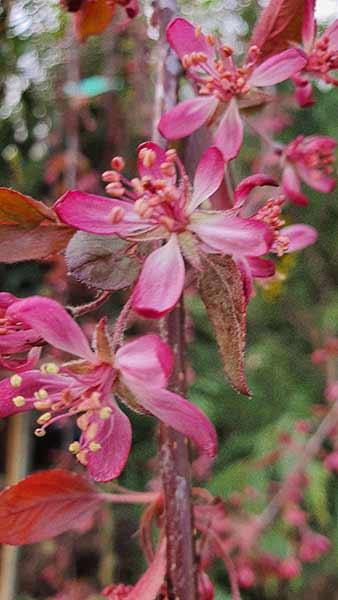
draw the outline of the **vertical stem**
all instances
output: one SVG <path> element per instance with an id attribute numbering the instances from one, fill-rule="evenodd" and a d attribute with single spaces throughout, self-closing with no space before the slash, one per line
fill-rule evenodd
<path id="1" fill-rule="evenodd" d="M 76 187 L 77 177 L 77 170 L 79 151 L 79 118 L 78 114 L 79 110 L 76 106 L 74 99 L 69 99 L 65 117 L 66 119 L 65 125 L 66 129 L 66 149 L 67 153 L 66 170 L 66 182 L 67 188 L 72 188 Z M 70 25 L 67 37 L 66 58 L 66 73 L 67 83 L 72 83 L 77 84 L 80 80 L 80 75 L 79 56 L 78 45 L 74 40 L 74 35 L 72 27 Z"/>
<path id="2" fill-rule="evenodd" d="M 197 600 L 193 523 L 191 497 L 191 486 L 188 438 L 161 423 L 160 430 L 160 447 L 159 451 L 166 518 L 167 550 L 167 583 L 169 600 Z M 161 114 L 176 105 L 178 78 L 180 67 L 177 58 L 167 44 L 165 30 L 168 23 L 177 13 L 176 0 L 157 0 L 153 2 L 155 20 L 159 25 L 159 40 L 158 47 L 153 136 L 154 141 L 165 147 L 165 141 L 158 132 L 157 125 Z M 162 335 L 173 351 L 175 358 L 174 370 L 170 382 L 170 389 L 183 395 L 186 391 L 185 370 L 185 321 L 183 297 L 174 309 L 162 322 Z"/>

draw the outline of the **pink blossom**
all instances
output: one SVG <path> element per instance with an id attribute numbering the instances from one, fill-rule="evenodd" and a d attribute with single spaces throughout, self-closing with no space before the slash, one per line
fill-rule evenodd
<path id="1" fill-rule="evenodd" d="M 302 567 L 300 562 L 297 558 L 290 556 L 281 561 L 278 569 L 278 573 L 280 578 L 288 580 L 297 577 L 301 574 Z"/>
<path id="2" fill-rule="evenodd" d="M 189 21 L 176 17 L 168 26 L 167 31 L 168 42 L 178 55 L 187 71 L 187 76 L 191 79 L 198 91 L 198 96 L 184 101 L 162 116 L 159 123 L 159 129 L 162 135 L 168 139 L 177 139 L 189 135 L 206 123 L 211 124 L 217 119 L 218 123 L 213 140 L 227 161 L 237 156 L 243 141 L 243 124 L 238 109 L 266 101 L 267 97 L 258 88 L 274 85 L 287 79 L 302 69 L 306 62 L 301 50 L 292 48 L 269 58 L 258 65 L 259 49 L 255 46 L 249 49 L 247 62 L 241 67 L 236 66 L 232 58 L 233 50 L 210 35 L 205 35 Z"/>
<path id="3" fill-rule="evenodd" d="M 35 366 L 40 356 L 40 346 L 42 341 L 41 336 L 30 327 L 23 324 L 10 314 L 8 309 L 20 299 L 7 292 L 0 292 L 0 365 L 4 368 L 14 371 L 19 372 Z M 28 351 L 27 358 L 20 358 L 10 359 L 14 356 Z"/>
<path id="4" fill-rule="evenodd" d="M 327 537 L 320 534 L 317 534 L 310 530 L 307 530 L 304 534 L 302 538 L 299 550 L 299 557 L 301 561 L 306 562 L 315 562 L 324 554 L 329 550 L 331 544 L 329 539 Z"/>
<path id="5" fill-rule="evenodd" d="M 324 464 L 325 468 L 331 471 L 338 471 L 338 452 L 337 450 L 333 452 L 332 452 L 325 457 Z"/>
<path id="6" fill-rule="evenodd" d="M 114 394 L 138 412 L 151 414 L 193 440 L 202 451 L 214 457 L 216 450 L 216 436 L 213 426 L 199 409 L 180 396 L 165 389 L 173 366 L 173 356 L 169 347 L 156 335 L 147 335 L 125 344 L 115 352 L 111 347 L 104 320 L 100 321 L 96 328 L 93 344 L 95 351 L 91 349 L 83 332 L 78 325 L 58 303 L 53 300 L 36 296 L 17 302 L 10 307 L 11 316 L 34 329 L 47 343 L 69 354 L 76 356 L 79 360 L 64 363 L 60 368 L 53 363 L 43 364 L 40 370 L 30 370 L 0 382 L 0 418 L 19 412 L 35 409 L 42 412 L 38 420 L 39 427 L 36 431 L 37 436 L 43 436 L 50 425 L 71 415 L 76 416 L 81 435 L 79 441 L 72 442 L 70 449 L 81 463 L 88 467 L 90 476 L 99 481 L 107 481 L 117 477 L 125 465 L 131 445 L 131 427 L 128 419 L 118 406 Z"/>
<path id="7" fill-rule="evenodd" d="M 332 164 L 335 160 L 333 152 L 336 147 L 337 143 L 335 139 L 325 136 L 315 136 L 299 136 L 284 148 L 281 155 L 282 164 L 284 169 L 282 179 L 282 187 L 283 191 L 290 200 L 296 204 L 305 205 L 308 203 L 308 198 L 301 192 L 301 181 L 319 192 L 327 193 L 332 191 L 336 184 L 335 178 L 331 176 L 333 171 Z"/>
<path id="8" fill-rule="evenodd" d="M 214 253 L 231 255 L 238 258 L 247 256 L 258 257 L 267 252 L 273 240 L 270 227 L 258 220 L 239 217 L 237 209 L 218 211 L 199 209 L 200 205 L 218 189 L 224 174 L 224 162 L 220 151 L 215 147 L 211 147 L 203 154 L 196 171 L 192 188 L 181 162 L 174 150 L 164 151 L 154 143 L 148 141 L 140 147 L 138 164 L 139 176 L 130 182 L 115 170 L 102 175 L 108 183 L 106 190 L 116 197 L 110 198 L 90 195 L 75 191 L 68 192 L 56 202 L 55 210 L 62 221 L 79 229 L 98 234 L 117 235 L 129 240 L 165 242 L 147 256 L 133 294 L 133 309 L 144 317 L 158 318 L 172 310 L 181 295 L 185 280 L 185 270 L 184 257 L 196 270 L 202 270 L 202 253 Z"/>
<path id="9" fill-rule="evenodd" d="M 310 106 L 314 103 L 312 91 L 312 84 L 310 78 L 320 79 L 329 84 L 338 85 L 338 80 L 332 76 L 331 71 L 338 69 L 338 19 L 333 22 L 324 32 L 320 37 L 316 38 L 316 23 L 314 17 L 314 8 L 308 3 L 307 17 L 304 21 L 303 32 L 303 45 L 307 61 L 298 74 L 293 77 L 294 82 L 296 86 L 296 99 L 301 107 Z"/>

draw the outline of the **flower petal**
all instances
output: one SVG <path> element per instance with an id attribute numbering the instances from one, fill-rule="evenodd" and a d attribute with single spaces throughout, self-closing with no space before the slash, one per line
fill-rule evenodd
<path id="1" fill-rule="evenodd" d="M 166 155 L 166 151 L 157 144 L 153 142 L 149 141 L 143 143 L 138 146 L 138 155 L 143 148 L 151 150 L 155 153 L 155 160 L 153 164 L 149 167 L 144 166 L 143 162 L 138 156 L 137 166 L 140 177 L 147 176 L 156 179 L 163 179 L 170 180 L 170 182 L 175 182 L 176 177 L 168 177 L 163 175 L 163 171 L 159 168 L 163 163 L 167 162 Z"/>
<path id="2" fill-rule="evenodd" d="M 327 36 L 330 38 L 330 50 L 334 49 L 333 48 L 337 49 L 338 45 L 338 19 L 336 19 L 332 24 L 328 26 L 324 33 L 322 37 Z"/>
<path id="3" fill-rule="evenodd" d="M 88 461 L 87 466 L 89 474 L 94 480 L 102 482 L 110 481 L 119 476 L 125 465 L 129 455 L 131 445 L 132 433 L 131 426 L 128 418 L 118 407 L 114 401 L 114 406 L 108 405 L 114 409 L 109 419 L 103 419 L 95 414 L 91 419 L 91 423 L 95 423 L 98 428 L 95 437 L 95 441 L 101 445 L 101 449 L 95 452 L 88 451 Z M 81 435 L 85 440 L 85 432 Z"/>
<path id="4" fill-rule="evenodd" d="M 59 303 L 51 299 L 38 296 L 32 296 L 32 297 L 16 302 L 9 307 L 7 314 L 29 326 L 48 343 L 59 349 L 74 355 L 91 361 L 95 361 L 95 355 L 91 350 L 89 344 L 85 335 L 79 326 Z"/>
<path id="5" fill-rule="evenodd" d="M 320 192 L 327 193 L 332 192 L 336 185 L 336 180 L 332 177 L 327 176 L 322 174 L 318 169 L 306 167 L 305 165 L 298 163 L 297 166 L 297 171 L 302 180 L 309 186 L 316 190 Z"/>
<path id="6" fill-rule="evenodd" d="M 272 233 L 269 227 L 263 223 L 253 219 L 245 219 L 235 216 L 228 216 L 224 214 L 214 215 L 203 221 L 193 222 L 190 227 L 199 237 L 202 241 L 215 250 L 222 253 L 237 256 L 260 256 L 268 251 L 272 242 Z"/>
<path id="7" fill-rule="evenodd" d="M 299 49 L 292 48 L 272 56 L 255 68 L 251 76 L 248 81 L 248 84 L 258 87 L 263 86 L 269 86 L 274 85 L 287 79 L 302 69 L 308 60 L 304 52 Z"/>
<path id="8" fill-rule="evenodd" d="M 62 197 L 58 199 L 54 206 L 55 211 L 62 222 L 81 230 L 102 235 L 119 234 L 123 236 L 131 232 L 149 227 L 149 222 L 141 220 L 134 209 L 132 204 L 122 200 L 85 193 L 77 190 L 72 190 L 65 193 Z M 113 208 L 122 208 L 124 211 L 123 219 L 119 222 L 113 224 L 109 222 L 109 214 Z"/>
<path id="9" fill-rule="evenodd" d="M 154 387 L 165 387 L 172 370 L 174 358 L 171 349 L 159 336 L 150 334 L 139 338 L 122 346 L 116 353 L 116 361 L 114 366 L 122 371 L 122 374 L 129 375 L 140 381 L 147 383 L 151 382 Z"/>
<path id="10" fill-rule="evenodd" d="M 313 88 L 312 83 L 303 78 L 297 78 L 294 82 L 296 86 L 295 91 L 295 97 L 300 107 L 308 107 L 314 105 L 315 101 L 313 95 Z"/>
<path id="11" fill-rule="evenodd" d="M 158 545 L 153 559 L 148 568 L 133 588 L 131 592 L 127 595 L 125 600 L 156 600 L 164 582 L 167 564 L 166 555 L 166 538 L 163 538 Z"/>
<path id="12" fill-rule="evenodd" d="M 293 252 L 301 250 L 315 243 L 318 237 L 318 233 L 315 228 L 308 225 L 300 224 L 297 224 L 284 227 L 280 230 L 281 235 L 286 236 L 289 240 L 289 245 L 288 252 Z"/>
<path id="13" fill-rule="evenodd" d="M 141 315 L 148 318 L 157 318 L 161 317 L 170 311 L 175 306 L 179 299 L 183 289 L 185 276 L 185 271 L 184 262 L 180 250 L 176 235 L 174 233 L 165 245 L 151 253 L 147 258 L 144 264 L 133 294 L 133 301 L 132 306 L 135 311 Z"/>
<path id="14" fill-rule="evenodd" d="M 23 329 L 20 331 L 16 331 L 12 333 L 6 333 L 0 336 L 0 353 L 8 356 L 12 354 L 23 352 L 30 349 L 34 345 L 41 342 L 41 336 L 37 333 L 31 329 Z"/>
<path id="15" fill-rule="evenodd" d="M 219 187 L 224 177 L 224 168 L 225 166 L 222 154 L 217 147 L 209 147 L 203 154 L 198 164 L 195 175 L 193 185 L 193 195 L 188 207 L 188 213 L 192 212 L 197 207 L 205 200 L 209 198 Z"/>
<path id="16" fill-rule="evenodd" d="M 133 378 L 128 377 L 124 377 L 124 383 L 143 407 L 160 420 L 174 429 L 191 439 L 201 451 L 212 457 L 216 456 L 217 446 L 217 439 L 215 430 L 211 422 L 200 409 L 177 394 L 170 391 L 143 384 Z"/>
<path id="17" fill-rule="evenodd" d="M 304 12 L 302 30 L 302 40 L 304 48 L 307 53 L 310 53 L 313 46 L 314 41 L 316 32 L 316 22 L 314 16 L 315 4 L 315 0 L 305 0 L 304 7 Z"/>
<path id="18" fill-rule="evenodd" d="M 279 185 L 276 180 L 269 176 L 264 174 L 258 173 L 259 174 L 252 175 L 242 180 L 240 184 L 236 187 L 235 192 L 235 207 L 240 208 L 244 203 L 247 197 L 254 188 L 260 186 L 273 186 L 275 187 Z"/>
<path id="19" fill-rule="evenodd" d="M 180 58 L 181 60 L 186 54 L 190 54 L 193 52 L 202 52 L 210 58 L 215 57 L 215 51 L 213 46 L 207 43 L 205 36 L 201 33 L 196 36 L 196 27 L 191 23 L 185 19 L 179 17 L 173 19 L 169 24 L 167 28 L 167 38 L 170 45 Z"/>
<path id="20" fill-rule="evenodd" d="M 246 261 L 247 260 L 252 276 L 256 278 L 267 278 L 273 276 L 275 272 L 275 264 L 272 260 L 268 259 L 263 259 L 259 257 L 247 257 Z"/>
<path id="21" fill-rule="evenodd" d="M 39 361 L 41 353 L 42 348 L 38 347 L 32 347 L 28 353 L 26 358 L 20 359 L 8 359 L 0 356 L 0 365 L 5 369 L 18 373 L 29 370 L 34 369 L 37 365 Z"/>
<path id="22" fill-rule="evenodd" d="M 237 156 L 240 150 L 243 140 L 243 125 L 236 100 L 232 98 L 221 120 L 214 137 L 214 142 L 221 151 L 225 161 L 231 160 Z"/>
<path id="23" fill-rule="evenodd" d="M 290 165 L 286 165 L 282 175 L 282 185 L 281 185 L 283 192 L 288 197 L 290 201 L 296 204 L 305 206 L 308 204 L 308 200 L 306 196 L 300 191 L 300 181 L 298 176 L 294 168 Z"/>
<path id="24" fill-rule="evenodd" d="M 158 128 L 163 137 L 170 139 L 178 139 L 186 136 L 198 129 L 210 118 L 215 111 L 219 102 L 217 98 L 212 97 L 198 97 L 185 100 L 163 115 L 159 121 Z"/>

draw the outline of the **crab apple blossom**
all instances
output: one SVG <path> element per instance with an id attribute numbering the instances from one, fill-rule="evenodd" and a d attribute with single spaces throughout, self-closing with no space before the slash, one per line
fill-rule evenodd
<path id="1" fill-rule="evenodd" d="M 146 259 L 133 293 L 133 309 L 143 317 L 158 318 L 169 312 L 176 304 L 183 290 L 185 278 L 184 257 L 196 270 L 202 270 L 201 255 L 208 253 L 226 254 L 235 257 L 251 256 L 256 258 L 269 251 L 273 238 L 270 227 L 258 220 L 238 217 L 235 210 L 219 211 L 200 209 L 200 205 L 218 189 L 224 174 L 224 163 L 221 152 L 215 147 L 208 148 L 199 160 L 192 187 L 181 162 L 174 150 L 165 151 L 153 142 L 146 142 L 139 148 L 138 161 L 139 178 L 129 181 L 116 170 L 104 173 L 103 178 L 108 184 L 106 188 L 113 198 L 90 195 L 75 190 L 68 192 L 56 202 L 55 209 L 61 221 L 81 230 L 97 234 L 117 235 L 128 240 L 166 242 L 154 250 Z M 117 159 L 113 159 L 113 164 L 122 165 Z M 264 180 L 271 181 L 271 177 Z"/>
<path id="2" fill-rule="evenodd" d="M 69 354 L 76 356 L 79 360 L 64 363 L 60 368 L 54 363 L 43 364 L 40 370 L 29 370 L 0 382 L 0 416 L 5 417 L 12 414 L 33 409 L 43 412 L 38 419 L 39 428 L 35 431 L 38 436 L 43 436 L 50 425 L 72 415 L 77 417 L 77 424 L 81 432 L 81 438 L 70 445 L 70 450 L 88 469 L 91 477 L 99 481 L 107 481 L 117 477 L 125 465 L 131 445 L 131 427 L 128 419 L 117 405 L 114 394 L 136 411 L 153 415 L 188 437 L 205 453 L 214 456 L 216 451 L 216 436 L 213 426 L 201 411 L 179 395 L 165 389 L 173 366 L 173 356 L 169 347 L 156 335 L 147 335 L 125 344 L 116 351 L 112 350 L 103 318 L 97 325 L 94 338 L 95 351 L 92 350 L 81 328 L 59 304 L 53 300 L 36 296 L 14 303 L 11 308 L 11 315 L 25 326 L 30 326 L 49 344 Z"/>
<path id="3" fill-rule="evenodd" d="M 338 85 L 338 80 L 330 73 L 338 68 L 338 19 L 328 26 L 321 36 L 316 37 L 316 24 L 313 7 L 309 7 L 308 14 L 303 26 L 302 39 L 306 58 L 306 62 L 298 74 L 294 75 L 293 80 L 296 86 L 296 99 L 301 107 L 311 106 L 314 102 L 311 78 L 320 79 L 329 84 Z"/>
<path id="4" fill-rule="evenodd" d="M 336 179 L 332 176 L 333 170 L 333 164 L 335 160 L 334 151 L 337 145 L 337 141 L 327 136 L 320 136 L 315 135 L 307 137 L 299 136 L 285 147 L 278 152 L 283 169 L 282 182 L 282 190 L 293 203 L 301 205 L 308 205 L 308 198 L 301 192 L 301 181 L 318 191 L 324 193 L 328 193 L 332 191 L 336 184 Z"/>
<path id="5" fill-rule="evenodd" d="M 301 50 L 292 48 L 278 54 L 258 64 L 260 51 L 255 45 L 249 49 L 247 62 L 242 67 L 237 67 L 232 57 L 234 51 L 211 35 L 204 35 L 199 28 L 183 18 L 175 18 L 167 27 L 167 38 L 170 45 L 180 58 L 183 66 L 198 93 L 197 97 L 182 102 L 161 117 L 159 124 L 159 129 L 162 135 L 168 139 L 178 139 L 189 135 L 203 125 L 218 122 L 214 137 L 214 143 L 222 152 L 225 160 L 230 160 L 237 156 L 243 141 L 243 125 L 239 110 L 248 106 L 260 104 L 267 100 L 267 96 L 262 93 L 259 88 L 268 87 L 286 80 L 303 67 L 307 63 Z"/>

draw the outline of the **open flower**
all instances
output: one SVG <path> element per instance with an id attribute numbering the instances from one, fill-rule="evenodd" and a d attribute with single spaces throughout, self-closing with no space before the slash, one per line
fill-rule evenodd
<path id="1" fill-rule="evenodd" d="M 76 191 L 68 192 L 56 202 L 55 209 L 60 219 L 76 228 L 98 234 L 117 235 L 128 240 L 166 242 L 147 256 L 133 294 L 133 309 L 144 317 L 158 318 L 170 311 L 178 301 L 184 287 L 185 275 L 184 256 L 196 270 L 202 270 L 201 257 L 205 253 L 227 254 L 234 257 L 259 256 L 267 252 L 272 242 L 272 233 L 267 225 L 257 220 L 239 217 L 233 210 L 219 211 L 199 209 L 200 205 L 218 189 L 224 174 L 224 163 L 221 152 L 215 147 L 211 147 L 203 154 L 196 171 L 192 188 L 183 166 L 174 150 L 165 151 L 151 141 L 140 146 L 138 166 L 140 177 L 129 181 L 117 171 L 105 172 L 103 177 L 108 183 L 106 189 L 114 198 L 96 196 Z M 115 158 L 112 163 L 117 166 L 121 158 Z M 265 177 L 268 182 L 272 179 Z"/>
<path id="2" fill-rule="evenodd" d="M 338 80 L 330 73 L 338 68 L 338 19 L 335 20 L 324 32 L 320 37 L 316 38 L 316 24 L 313 7 L 309 3 L 308 12 L 304 21 L 302 36 L 305 55 L 307 60 L 300 72 L 294 75 L 293 80 L 296 86 L 296 99 L 301 107 L 310 106 L 314 103 L 312 92 L 312 84 L 309 79 L 313 78 L 320 79 L 329 84 L 338 85 Z"/>
<path id="3" fill-rule="evenodd" d="M 301 181 L 319 192 L 327 193 L 332 191 L 336 184 L 335 178 L 331 176 L 333 171 L 334 153 L 337 144 L 336 140 L 327 136 L 320 136 L 314 135 L 309 137 L 299 136 L 289 144 L 282 151 L 281 158 L 284 168 L 282 179 L 282 189 L 289 199 L 296 204 L 304 205 L 308 205 L 308 199 L 301 191 Z"/>
<path id="4" fill-rule="evenodd" d="M 179 57 L 195 87 L 198 91 L 198 96 L 184 101 L 162 116 L 159 123 L 159 129 L 162 135 L 168 139 L 177 139 L 189 135 L 206 123 L 211 125 L 215 120 L 219 121 L 214 137 L 214 143 L 222 152 L 226 161 L 237 156 L 243 141 L 243 124 L 238 109 L 266 101 L 266 97 L 258 88 L 274 85 L 287 79 L 295 73 L 301 70 L 306 61 L 301 50 L 292 48 L 273 56 L 258 65 L 259 49 L 255 46 L 249 49 L 247 62 L 241 67 L 236 66 L 232 57 L 233 50 L 210 35 L 203 35 L 199 28 L 182 18 L 176 18 L 168 25 L 167 32 L 168 42 Z"/>
<path id="5" fill-rule="evenodd" d="M 40 346 L 42 341 L 41 336 L 29 326 L 25 326 L 9 313 L 9 308 L 19 300 L 12 294 L 5 292 L 0 292 L 0 366 L 9 370 L 19 372 L 35 366 L 40 356 Z M 18 358 L 17 355 L 28 352 L 28 355 L 24 358 Z"/>
<path id="6" fill-rule="evenodd" d="M 124 345 L 114 352 L 111 348 L 104 321 L 100 321 L 96 328 L 94 343 L 96 350 L 91 349 L 83 332 L 62 306 L 50 299 L 35 296 L 15 303 L 10 308 L 11 315 L 25 326 L 30 326 L 48 343 L 54 347 L 78 357 L 77 361 L 66 362 L 59 368 L 53 363 L 43 364 L 40 370 L 30 370 L 13 376 L 0 382 L 0 418 L 19 412 L 35 409 L 42 412 L 38 420 L 39 427 L 36 431 L 37 436 L 43 436 L 50 425 L 72 415 L 77 416 L 77 424 L 81 431 L 80 439 L 70 444 L 70 449 L 82 464 L 87 466 L 91 477 L 98 481 L 108 481 L 118 476 L 126 463 L 131 443 L 131 427 L 128 419 L 118 406 L 113 393 L 135 411 L 153 415 L 188 437 L 205 453 L 214 457 L 216 450 L 216 436 L 213 426 L 199 409 L 180 396 L 165 389 L 173 366 L 173 356 L 169 347 L 156 335 L 146 335 Z"/>

